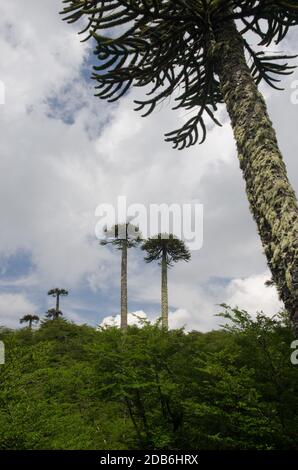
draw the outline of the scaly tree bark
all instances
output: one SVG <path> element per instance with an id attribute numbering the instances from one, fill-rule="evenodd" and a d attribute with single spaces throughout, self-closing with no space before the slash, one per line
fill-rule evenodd
<path id="1" fill-rule="evenodd" d="M 274 282 L 287 309 L 290 313 L 297 328 L 298 323 L 298 209 L 296 197 L 288 179 L 286 169 L 278 145 L 276 135 L 268 115 L 265 102 L 252 77 L 245 58 L 242 37 L 237 30 L 232 20 L 225 27 L 217 30 L 216 54 L 218 61 L 218 71 L 223 95 L 231 121 L 237 145 L 240 164 L 246 184 L 246 188 L 251 210 L 255 219 Z"/>
<path id="2" fill-rule="evenodd" d="M 264 100 L 256 87 L 262 80 L 276 89 L 281 76 L 292 73 L 293 67 L 288 65 L 288 60 L 294 58 L 285 54 L 273 54 L 258 50 L 246 40 L 246 32 L 253 33 L 262 46 L 269 47 L 272 43 L 279 44 L 286 36 L 290 29 L 298 25 L 298 0 L 134 0 L 64 0 L 65 7 L 63 12 L 67 21 L 71 23 L 85 19 L 85 40 L 91 39 L 96 43 L 95 55 L 99 58 L 92 77 L 96 82 L 97 97 L 113 102 L 122 96 L 133 86 L 151 88 L 144 99 L 136 101 L 137 109 L 148 115 L 163 101 L 174 94 L 176 105 L 174 109 L 192 110 L 191 117 L 176 130 L 166 134 L 166 140 L 172 142 L 175 148 L 181 149 L 205 140 L 207 132 L 206 117 L 219 125 L 216 115 L 217 103 L 226 103 L 233 127 L 249 201 L 258 229 L 275 285 L 298 331 L 298 252 L 297 201 L 288 179 L 273 127 L 268 116 Z M 249 63 L 245 57 L 245 51 L 249 58 Z"/>

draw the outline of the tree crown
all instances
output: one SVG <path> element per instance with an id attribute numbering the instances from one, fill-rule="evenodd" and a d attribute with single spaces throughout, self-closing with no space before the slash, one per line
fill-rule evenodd
<path id="1" fill-rule="evenodd" d="M 66 296 L 68 295 L 68 291 L 66 289 L 60 288 L 53 288 L 48 291 L 48 295 L 50 295 L 54 297 L 57 297 L 57 295 L 62 296 Z"/>
<path id="2" fill-rule="evenodd" d="M 58 311 L 54 308 L 50 308 L 46 313 L 46 318 L 58 318 L 58 317 L 63 315 L 62 311 L 58 310 Z"/>
<path id="3" fill-rule="evenodd" d="M 298 8 L 296 0 L 129 0 L 64 0 L 64 19 L 70 23 L 83 19 L 86 23 L 81 33 L 86 34 L 83 40 L 94 39 L 96 47 L 94 52 L 98 60 L 91 77 L 97 82 L 96 96 L 111 102 L 115 101 L 125 94 L 131 86 L 144 87 L 152 86 L 145 100 L 135 101 L 138 110 L 143 111 L 143 116 L 149 115 L 157 106 L 174 93 L 177 105 L 172 109 L 194 110 L 193 115 L 181 128 L 166 134 L 166 140 L 173 142 L 174 147 L 179 149 L 193 145 L 199 140 L 203 142 L 206 137 L 206 116 L 216 124 L 220 125 L 215 115 L 217 104 L 224 102 L 216 69 L 216 44 L 215 31 L 219 29 L 232 20 L 238 21 L 243 37 L 243 45 L 251 60 L 250 66 L 252 75 L 257 84 L 264 80 L 273 88 L 277 88 L 278 76 L 293 73 L 287 62 L 280 62 L 293 57 L 282 54 L 266 54 L 262 51 L 255 51 L 245 39 L 245 33 L 252 32 L 258 37 L 260 45 L 269 46 L 272 42 L 279 43 L 286 35 L 290 27 L 298 25 Z"/>
<path id="4" fill-rule="evenodd" d="M 20 323 L 26 323 L 31 321 L 32 322 L 39 322 L 39 316 L 38 316 L 34 314 L 28 314 L 24 315 L 20 320 Z"/>
<path id="5" fill-rule="evenodd" d="M 105 227 L 104 232 L 104 239 L 99 243 L 103 246 L 108 245 L 106 244 L 111 244 L 115 246 L 121 250 L 125 244 L 127 248 L 131 248 L 137 246 L 141 242 L 142 236 L 141 232 L 140 232 L 138 227 L 128 222 L 129 223 L 117 224 L 109 228 Z"/>
<path id="6" fill-rule="evenodd" d="M 157 236 L 150 238 L 144 242 L 142 246 L 142 250 L 148 252 L 144 259 L 149 263 L 153 261 L 165 259 L 168 266 L 171 266 L 175 263 L 181 260 L 185 261 L 189 261 L 191 257 L 190 253 L 188 249 L 183 241 L 177 238 L 172 234 L 158 234 Z"/>

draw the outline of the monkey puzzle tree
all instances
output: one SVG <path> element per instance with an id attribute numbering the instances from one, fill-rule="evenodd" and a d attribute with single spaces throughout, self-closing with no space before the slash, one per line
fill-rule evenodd
<path id="1" fill-rule="evenodd" d="M 128 303 L 127 298 L 127 265 L 128 249 L 135 247 L 141 242 L 141 234 L 138 228 L 132 224 L 128 223 L 123 224 L 117 224 L 109 229 L 106 227 L 104 231 L 104 239 L 99 243 L 103 246 L 110 244 L 114 246 L 121 251 L 121 289 L 120 312 L 120 324 L 122 330 L 127 328 Z"/>
<path id="2" fill-rule="evenodd" d="M 46 313 L 46 318 L 52 319 L 53 320 L 57 319 L 61 316 L 63 315 L 63 314 L 61 310 L 57 310 L 57 308 L 50 308 Z"/>
<path id="3" fill-rule="evenodd" d="M 59 310 L 60 304 L 60 297 L 63 296 L 68 296 L 68 291 L 65 289 L 58 288 L 54 288 L 48 291 L 48 295 L 56 298 L 56 305 L 55 309 L 57 313 L 56 318 L 57 318 L 63 313 Z M 54 309 L 51 309 L 47 311 L 49 312 L 53 310 Z"/>
<path id="4" fill-rule="evenodd" d="M 215 114 L 218 103 L 225 103 L 231 120 L 251 210 L 255 219 L 275 285 L 292 319 L 298 323 L 298 210 L 296 196 L 289 182 L 275 132 L 268 115 L 265 102 L 257 87 L 261 80 L 276 89 L 281 76 L 293 73 L 287 61 L 293 57 L 282 54 L 266 53 L 251 46 L 246 37 L 247 32 L 254 33 L 260 45 L 267 47 L 274 43 L 279 44 L 291 28 L 298 25 L 298 6 L 296 0 L 106 0 L 64 0 L 64 19 L 71 23 L 85 19 L 83 33 L 87 34 L 85 40 L 92 38 L 96 46 L 95 53 L 99 62 L 94 68 L 93 78 L 97 83 L 97 96 L 114 102 L 133 86 L 151 88 L 144 101 L 136 101 L 138 110 L 144 110 L 144 116 L 150 114 L 157 105 L 173 94 L 178 108 L 192 111 L 191 117 L 180 128 L 166 135 L 167 139 L 180 149 L 205 140 L 208 123 L 219 124 Z"/>
<path id="5" fill-rule="evenodd" d="M 29 328 L 32 329 L 32 324 L 34 323 L 38 323 L 40 319 L 38 318 L 40 317 L 34 314 L 33 315 L 29 314 L 26 314 L 28 315 L 24 315 L 20 320 L 20 323 L 28 323 Z"/>
<path id="6" fill-rule="evenodd" d="M 168 268 L 179 261 L 189 261 L 191 256 L 189 251 L 182 240 L 178 239 L 172 234 L 158 234 L 157 236 L 150 238 L 143 243 L 142 250 L 148 252 L 144 259 L 147 263 L 151 263 L 153 261 L 160 261 L 161 269 L 161 305 L 162 327 L 168 330 Z"/>

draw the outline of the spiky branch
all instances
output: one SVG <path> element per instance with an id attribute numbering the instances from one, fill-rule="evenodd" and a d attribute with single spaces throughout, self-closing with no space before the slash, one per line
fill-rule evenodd
<path id="1" fill-rule="evenodd" d="M 93 39 L 95 44 L 95 52 L 98 62 L 91 77 L 96 81 L 96 96 L 111 102 L 118 100 L 133 86 L 146 88 L 146 99 L 136 101 L 137 109 L 145 116 L 151 114 L 157 106 L 173 94 L 176 104 L 172 109 L 180 109 L 192 114 L 180 128 L 166 134 L 166 140 L 172 142 L 175 148 L 183 149 L 206 139 L 208 121 L 220 125 L 216 115 L 217 107 L 223 100 L 217 73 L 217 66 L 214 53 L 217 46 L 214 37 L 214 32 L 220 24 L 235 18 L 243 24 L 242 34 L 251 31 L 258 36 L 260 45 L 269 46 L 274 41 L 278 44 L 285 36 L 289 28 L 298 24 L 298 13 L 297 2 L 292 1 L 260 0 L 175 0 L 64 0 L 63 18 L 71 24 L 81 19 L 86 23 L 81 33 L 85 36 L 83 40 Z M 280 75 L 292 73 L 292 68 L 287 62 L 294 57 L 281 54 L 274 55 L 255 51 L 245 42 L 245 46 L 252 59 L 251 70 L 256 83 L 263 80 L 275 88 Z"/>

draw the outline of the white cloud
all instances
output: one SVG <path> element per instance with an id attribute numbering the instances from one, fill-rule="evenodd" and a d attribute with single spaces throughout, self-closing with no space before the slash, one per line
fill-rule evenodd
<path id="1" fill-rule="evenodd" d="M 1 108 L 1 127 L 6 139 L 1 139 L 1 164 L 0 207 L 5 219 L 0 237 L 0 255 L 14 254 L 23 249 L 30 251 L 40 283 L 50 284 L 54 282 L 77 283 L 87 274 L 96 270 L 99 260 L 92 231 L 95 223 L 93 213 L 96 206 L 96 190 L 101 180 L 96 154 L 90 137 L 100 125 L 101 119 L 95 115 L 95 108 L 100 109 L 94 98 L 92 89 L 81 78 L 82 67 L 88 52 L 88 47 L 80 43 L 74 29 L 66 26 L 58 15 L 61 1 L 47 1 L 40 3 L 30 0 L 20 3 L 13 0 L 1 6 L 0 46 L 2 57 L 0 76 L 6 86 L 7 98 L 6 105 Z M 62 119 L 69 114 L 76 118 L 74 127 L 65 124 Z"/>
<path id="2" fill-rule="evenodd" d="M 36 314 L 37 307 L 22 294 L 9 294 L 5 293 L 0 295 L 0 326 L 14 327 L 18 326 L 20 318 L 26 314 Z"/>
<path id="3" fill-rule="evenodd" d="M 229 285 L 227 289 L 227 299 L 226 303 L 233 307 L 238 307 L 247 311 L 251 314 L 262 311 L 268 315 L 273 315 L 283 308 L 281 302 L 279 301 L 277 292 L 274 287 L 266 287 L 265 282 L 271 278 L 269 271 L 258 275 L 253 275 L 245 279 L 234 279 Z"/>
<path id="4" fill-rule="evenodd" d="M 184 309 L 177 309 L 176 311 L 172 312 L 169 313 L 169 328 L 172 329 L 182 328 L 184 327 L 191 328 L 191 324 L 193 323 L 193 319 L 191 313 Z"/>
<path id="5" fill-rule="evenodd" d="M 144 321 L 148 321 L 148 318 L 146 313 L 142 311 L 136 311 L 134 312 L 128 313 L 128 325 L 136 325 L 141 327 L 142 326 Z M 100 324 L 100 327 L 104 328 L 107 327 L 111 326 L 115 326 L 119 327 L 120 325 L 120 314 L 113 316 L 108 316 L 103 319 Z"/>
<path id="6" fill-rule="evenodd" d="M 277 292 L 274 287 L 266 287 L 265 283 L 270 277 L 269 271 L 267 271 L 261 274 L 253 275 L 246 278 L 233 279 L 223 287 L 214 285 L 211 294 L 206 294 L 201 290 L 193 293 L 191 302 L 177 302 L 181 307 L 169 314 L 169 323 L 171 328 L 179 328 L 185 326 L 187 330 L 194 329 L 204 331 L 217 327 L 222 321 L 215 316 L 222 310 L 218 303 L 225 303 L 233 308 L 238 307 L 247 311 L 253 318 L 258 312 L 262 312 L 266 315 L 271 316 L 282 310 L 282 303 L 279 301 Z M 189 299 L 189 292 L 186 285 L 181 288 L 181 297 L 185 293 Z M 182 305 L 188 305 L 188 309 L 182 308 Z M 215 292 L 216 288 L 218 291 L 217 295 Z"/>
<path id="7" fill-rule="evenodd" d="M 92 313 L 93 318 L 114 311 L 114 298 L 118 299 L 120 263 L 119 252 L 100 247 L 94 235 L 95 209 L 102 202 L 116 202 L 118 195 L 127 195 L 129 203 L 182 203 L 195 199 L 203 203 L 205 208 L 204 245 L 201 251 L 193 253 L 192 262 L 176 265 L 169 274 L 170 321 L 174 326 L 187 323 L 189 327 L 205 330 L 216 326 L 217 302 L 234 303 L 253 312 L 261 309 L 269 313 L 278 307 L 274 290 L 263 287 L 263 274 L 266 269 L 266 262 L 248 205 L 230 126 L 222 110 L 223 127 L 211 130 L 205 144 L 180 152 L 172 150 L 168 143 L 163 142 L 163 133 L 177 127 L 177 119 L 186 119 L 170 111 L 170 106 L 165 106 L 145 120 L 134 112 L 132 100 L 143 92 L 135 90 L 117 105 L 106 105 L 93 97 L 93 84 L 82 81 L 82 73 L 89 46 L 81 43 L 73 28 L 62 21 L 58 14 L 61 7 L 61 0 L 27 1 L 10 0 L 1 4 L 0 46 L 1 50 L 0 79 L 6 84 L 7 104 L 0 108 L 1 131 L 0 152 L 0 208 L 2 216 L 0 239 L 0 260 L 23 249 L 32 255 L 33 272 L 28 276 L 1 281 L 0 287 L 22 289 L 30 297 L 33 290 L 44 290 L 59 283 L 69 289 L 72 297 L 84 286 L 85 290 L 79 311 L 74 309 L 72 318 L 78 321 L 84 308 L 91 319 L 88 296 L 98 294 L 98 302 Z M 290 81 L 285 81 L 286 93 L 271 93 L 267 95 L 270 110 L 294 187 L 298 190 L 298 177 L 295 138 L 298 107 L 290 103 Z M 158 311 L 160 296 L 160 273 L 157 265 L 144 265 L 139 254 L 132 250 L 129 254 L 129 300 L 139 309 Z M 66 124 L 72 117 L 73 125 Z"/>
<path id="8" fill-rule="evenodd" d="M 40 2 L 33 0 L 22 2 L 15 0 L 0 5 L 1 23 L 0 31 L 1 35 L 0 43 L 2 59 L 1 78 L 6 85 L 7 101 L 7 106 L 10 116 L 24 113 L 31 106 L 40 105 L 49 94 L 53 94 L 63 87 L 79 73 L 82 62 L 89 46 L 82 46 L 78 40 L 73 29 L 64 24 L 58 14 L 61 7 L 61 0 L 55 0 Z"/>

